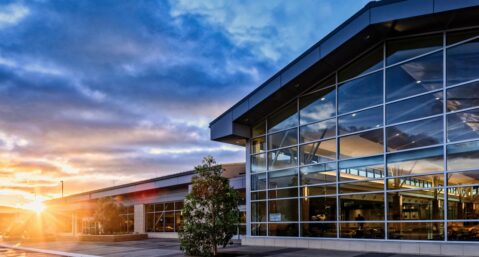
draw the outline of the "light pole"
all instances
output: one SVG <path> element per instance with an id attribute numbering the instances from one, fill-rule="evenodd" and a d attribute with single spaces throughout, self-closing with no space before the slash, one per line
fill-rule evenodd
<path id="1" fill-rule="evenodd" d="M 64 196 L 64 182 L 62 179 L 61 184 L 61 191 L 62 193 L 61 192 L 62 198 L 63 200 Z"/>

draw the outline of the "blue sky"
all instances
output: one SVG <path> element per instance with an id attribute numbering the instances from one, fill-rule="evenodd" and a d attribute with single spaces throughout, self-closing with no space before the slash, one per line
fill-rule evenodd
<path id="1" fill-rule="evenodd" d="M 220 163 L 244 161 L 244 152 L 242 148 L 209 141 L 208 123 L 243 97 L 365 5 L 368 1 L 348 0 L 282 0 L 210 1 L 200 0 L 152 1 L 118 1 L 114 0 L 68 1 L 37 0 L 33 1 L 1 1 L 0 9 L 0 204 L 12 205 L 31 201 L 37 191 L 37 197 L 48 198 L 59 196 L 60 190 L 59 181 L 64 180 L 67 194 L 144 179 L 190 169 L 201 161 L 204 155 L 214 155 Z"/>

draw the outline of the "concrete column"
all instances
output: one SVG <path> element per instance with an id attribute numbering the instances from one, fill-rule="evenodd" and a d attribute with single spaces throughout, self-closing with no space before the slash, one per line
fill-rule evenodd
<path id="1" fill-rule="evenodd" d="M 144 204 L 137 204 L 139 205 L 134 205 L 134 232 L 140 234 L 146 233 L 145 232 L 145 208 Z"/>
<path id="2" fill-rule="evenodd" d="M 72 235 L 75 236 L 76 236 L 78 232 L 78 228 L 77 215 L 74 211 L 72 214 Z"/>

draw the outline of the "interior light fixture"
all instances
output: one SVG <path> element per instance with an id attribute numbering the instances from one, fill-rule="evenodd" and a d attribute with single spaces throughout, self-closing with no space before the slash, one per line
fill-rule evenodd
<path id="1" fill-rule="evenodd" d="M 324 97 L 319 100 L 323 101 L 325 100 L 325 99 Z"/>
<path id="2" fill-rule="evenodd" d="M 416 84 L 420 84 L 422 81 L 421 80 L 417 80 L 416 83 Z"/>
<path id="3" fill-rule="evenodd" d="M 354 117 L 358 114 L 354 113 L 353 112 L 352 117 Z"/>

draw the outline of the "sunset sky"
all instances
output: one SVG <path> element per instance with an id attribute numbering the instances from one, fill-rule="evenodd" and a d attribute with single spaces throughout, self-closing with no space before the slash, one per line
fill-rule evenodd
<path id="1" fill-rule="evenodd" d="M 53 198 L 61 195 L 60 180 L 65 181 L 65 194 L 70 194 L 140 180 L 191 169 L 207 154 L 214 155 L 220 163 L 245 161 L 243 148 L 209 141 L 208 123 L 244 96 L 366 4 L 366 0 L 288 0 L 206 1 L 202 0 L 144 1 L 51 1 L 47 0 L 25 1 L 0 1 L 0 205 L 19 206 L 37 199 Z"/>

